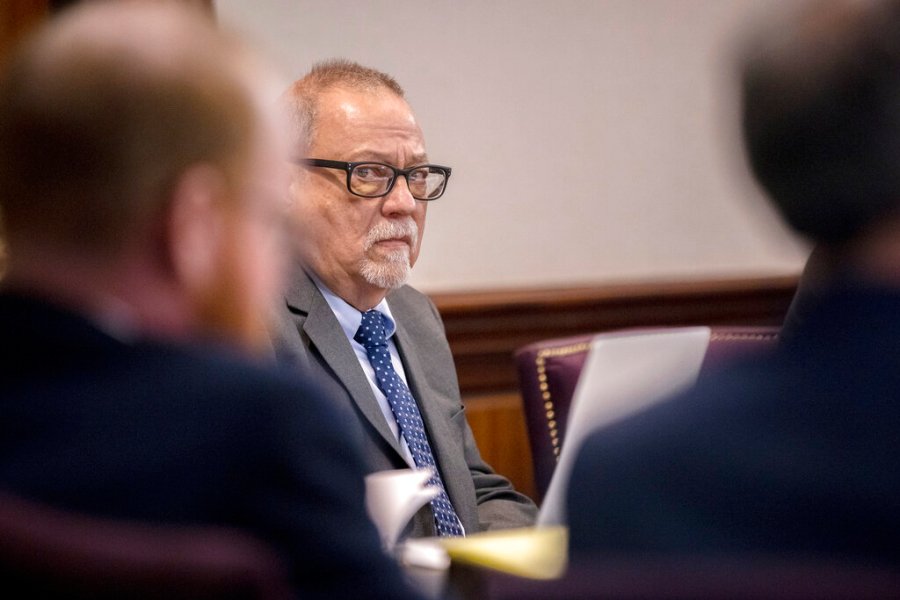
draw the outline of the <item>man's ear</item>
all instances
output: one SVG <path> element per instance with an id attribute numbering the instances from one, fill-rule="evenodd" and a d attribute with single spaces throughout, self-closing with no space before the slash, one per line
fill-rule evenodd
<path id="1" fill-rule="evenodd" d="M 209 165 L 198 165 L 190 168 L 180 176 L 172 191 L 166 225 L 166 250 L 173 276 L 178 284 L 195 293 L 208 287 L 216 276 L 217 263 L 224 237 L 224 226 L 222 210 L 226 188 L 226 183 L 220 171 Z"/>

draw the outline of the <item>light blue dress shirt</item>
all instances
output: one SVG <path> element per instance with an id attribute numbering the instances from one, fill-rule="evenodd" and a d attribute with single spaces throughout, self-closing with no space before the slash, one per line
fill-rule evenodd
<path id="1" fill-rule="evenodd" d="M 315 277 L 312 278 L 336 317 L 350 343 L 365 374 L 387 423 L 393 434 L 399 441 L 404 458 L 411 468 L 416 467 L 407 443 L 404 437 L 400 434 L 398 425 L 386 397 L 377 385 L 377 380 L 364 346 L 353 339 L 361 323 L 362 317 L 361 312 L 336 295 Z M 387 318 L 385 333 L 388 341 L 388 345 L 394 369 L 408 387 L 408 383 L 399 353 L 393 340 L 393 336 L 396 331 L 396 324 L 386 300 L 384 299 L 373 308 L 383 313 Z"/>

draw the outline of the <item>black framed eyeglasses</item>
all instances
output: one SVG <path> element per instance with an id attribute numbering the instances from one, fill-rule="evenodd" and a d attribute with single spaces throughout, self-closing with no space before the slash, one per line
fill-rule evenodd
<path id="1" fill-rule="evenodd" d="M 416 200 L 429 201 L 438 199 L 444 192 L 451 173 L 450 167 L 429 164 L 413 166 L 407 169 L 398 169 L 388 164 L 376 162 L 348 162 L 309 158 L 296 159 L 297 164 L 343 170 L 347 173 L 347 188 L 354 195 L 369 198 L 382 197 L 390 193 L 399 176 L 405 177 L 411 194 Z"/>

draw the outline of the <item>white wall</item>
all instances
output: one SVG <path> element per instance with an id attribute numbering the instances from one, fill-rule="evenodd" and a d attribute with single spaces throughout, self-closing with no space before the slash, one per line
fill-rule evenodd
<path id="1" fill-rule="evenodd" d="M 765 10 L 786 0 L 388 0 L 325 2 L 319 0 L 216 0 L 218 19 L 244 30 L 264 46 L 292 79 L 301 76 L 315 60 L 344 56 L 393 74 L 404 87 L 423 127 L 432 161 L 454 167 L 447 194 L 430 206 L 422 253 L 412 282 L 426 291 L 440 291 L 797 273 L 807 254 L 806 245 L 787 232 L 750 181 L 739 150 L 731 66 L 733 38 Z"/>

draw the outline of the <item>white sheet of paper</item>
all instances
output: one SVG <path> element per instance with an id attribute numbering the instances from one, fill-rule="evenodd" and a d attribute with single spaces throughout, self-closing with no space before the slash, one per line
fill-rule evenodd
<path id="1" fill-rule="evenodd" d="M 692 385 L 696 381 L 709 341 L 710 331 L 708 327 L 676 327 L 660 330 L 600 334 L 594 338 L 574 392 L 560 457 L 541 507 L 537 525 L 565 525 L 567 521 L 565 513 L 565 497 L 573 464 L 579 449 L 588 434 L 637 412 Z"/>

